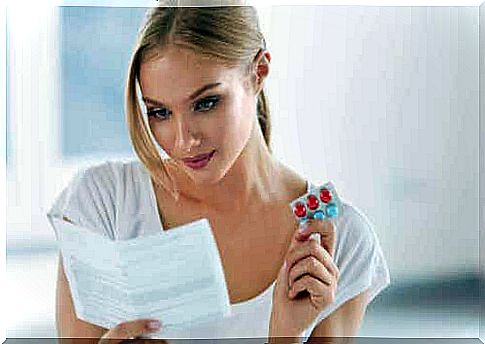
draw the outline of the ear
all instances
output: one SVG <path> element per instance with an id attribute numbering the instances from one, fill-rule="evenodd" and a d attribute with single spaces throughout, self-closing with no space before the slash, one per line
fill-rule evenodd
<path id="1" fill-rule="evenodd" d="M 258 95 L 262 89 L 264 80 L 268 76 L 269 72 L 269 67 L 271 59 L 271 55 L 270 55 L 269 51 L 265 50 L 266 49 L 261 49 L 256 56 L 253 63 L 254 68 L 253 75 L 255 94 Z"/>

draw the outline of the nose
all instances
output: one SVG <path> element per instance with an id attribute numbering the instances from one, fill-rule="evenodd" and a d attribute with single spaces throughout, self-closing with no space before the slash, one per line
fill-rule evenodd
<path id="1" fill-rule="evenodd" d="M 192 148 L 200 145 L 200 138 L 193 134 L 194 130 L 193 123 L 192 125 L 185 119 L 180 116 L 174 121 L 176 126 L 175 131 L 175 146 L 176 150 L 182 153 L 187 153 L 191 152 Z"/>

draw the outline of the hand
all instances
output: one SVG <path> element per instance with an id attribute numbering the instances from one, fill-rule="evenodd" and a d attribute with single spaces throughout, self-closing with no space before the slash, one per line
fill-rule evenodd
<path id="1" fill-rule="evenodd" d="M 270 322 L 270 337 L 275 336 L 301 337 L 304 331 L 310 326 L 320 313 L 334 301 L 339 275 L 339 271 L 333 260 L 335 241 L 335 226 L 330 220 L 309 220 L 303 233 L 296 230 L 285 258 L 286 268 L 282 267 L 278 276 L 273 295 L 273 303 Z M 313 233 L 320 233 L 321 244 L 309 237 Z"/>
<path id="2" fill-rule="evenodd" d="M 99 340 L 98 344 L 111 344 L 134 343 L 139 343 L 143 342 L 142 336 L 151 333 L 160 331 L 161 326 L 160 322 L 156 320 L 152 319 L 139 319 L 135 320 L 121 323 L 111 329 Z M 160 341 L 156 341 L 156 343 L 166 343 L 165 339 Z M 128 339 L 136 339 L 133 341 L 125 341 Z M 135 340 L 139 338 L 139 340 Z"/>

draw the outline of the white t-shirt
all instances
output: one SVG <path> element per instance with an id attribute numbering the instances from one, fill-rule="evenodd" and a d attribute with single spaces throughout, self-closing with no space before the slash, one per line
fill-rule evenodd
<path id="1" fill-rule="evenodd" d="M 124 161 L 108 161 L 79 170 L 67 186 L 57 197 L 47 215 L 50 221 L 51 216 L 60 217 L 65 216 L 75 223 L 104 235 L 114 240 L 124 240 L 140 236 L 163 232 L 154 192 L 148 171 L 138 159 Z M 362 212 L 342 199 L 343 214 L 337 218 L 335 223 L 337 232 L 334 260 L 340 271 L 340 275 L 334 303 L 324 310 L 304 333 L 304 340 L 308 338 L 316 325 L 345 302 L 367 289 L 370 289 L 370 301 L 391 283 L 388 267 L 372 225 Z M 219 321 L 202 323 L 192 327 L 184 334 L 170 334 L 167 338 L 267 338 L 272 300 L 272 294 L 275 282 L 271 286 L 253 299 L 231 305 L 232 315 Z"/>

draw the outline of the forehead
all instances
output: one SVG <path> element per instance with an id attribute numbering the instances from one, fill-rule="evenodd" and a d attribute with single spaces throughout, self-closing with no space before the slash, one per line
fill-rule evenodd
<path id="1" fill-rule="evenodd" d="M 187 49 L 172 47 L 165 51 L 160 55 L 142 63 L 140 67 L 140 85 L 143 93 L 148 96 L 159 97 L 168 97 L 175 98 L 179 97 L 183 98 L 194 91 L 194 88 L 200 87 L 206 84 L 216 82 L 220 82 L 224 85 L 230 84 L 237 78 L 239 70 L 236 68 L 230 68 L 224 65 L 219 61 L 195 53 Z"/>

